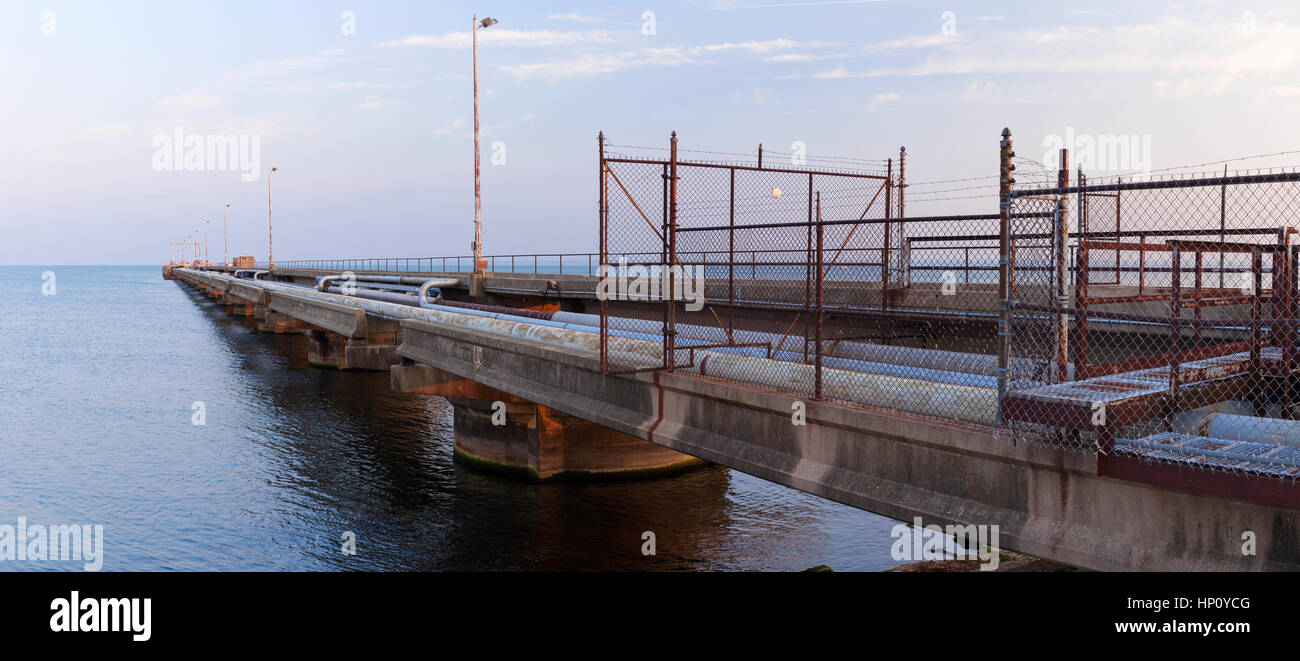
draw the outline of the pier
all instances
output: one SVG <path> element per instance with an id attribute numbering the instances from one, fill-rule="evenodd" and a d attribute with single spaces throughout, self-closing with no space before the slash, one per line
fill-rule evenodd
<path id="1" fill-rule="evenodd" d="M 600 253 L 293 261 L 252 266 L 168 263 L 162 275 L 197 289 L 268 333 L 304 333 L 313 366 L 388 371 L 393 390 L 444 397 L 453 405 L 456 458 L 469 465 L 534 480 L 646 477 L 711 462 L 899 520 L 923 519 L 941 525 L 999 524 L 1005 548 L 1092 569 L 1269 570 L 1300 569 L 1300 420 L 1296 420 L 1295 229 L 1230 215 L 1231 199 L 1291 195 L 1300 174 L 1072 185 L 1064 167 L 1055 188 L 1015 187 L 1009 132 L 1002 139 L 1002 205 L 994 215 L 907 217 L 896 172 L 850 172 L 681 161 L 673 139 L 668 159 L 601 155 Z M 1218 224 L 1190 225 L 1179 219 L 1204 202 L 1216 205 Z M 1105 199 L 1125 200 L 1127 213 L 1099 209 Z M 1246 532 L 1258 539 L 1258 554 L 1241 553 Z M 655 182 L 639 191 L 624 181 Z"/>

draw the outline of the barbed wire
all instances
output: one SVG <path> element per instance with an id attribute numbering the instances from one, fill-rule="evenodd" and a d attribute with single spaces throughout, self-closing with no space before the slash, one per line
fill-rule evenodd
<path id="1" fill-rule="evenodd" d="M 1274 158 L 1300 154 L 1298 149 L 1255 154 L 1154 169 L 1134 169 L 1112 174 L 1088 176 L 1087 185 L 1100 185 L 1130 181 L 1164 181 L 1223 176 L 1224 172 L 1210 171 L 1180 172 L 1184 170 L 1265 158 Z M 991 182 L 986 184 L 910 191 L 905 194 L 905 203 L 919 203 L 986 199 L 997 195 L 998 174 L 914 181 L 899 180 L 898 184 L 908 189 L 946 184 Z M 791 163 L 796 166 L 814 164 L 809 170 L 813 174 L 820 172 L 831 175 L 848 173 L 887 176 L 887 172 L 845 168 L 844 163 L 869 164 L 878 167 L 894 160 L 827 155 L 799 155 L 804 163 Z M 1020 167 L 1016 170 L 1017 187 L 1049 187 L 1056 183 L 1057 169 L 1033 158 L 1018 155 L 1012 161 Z M 756 159 L 758 150 L 749 153 L 687 149 L 678 147 L 679 153 L 703 154 L 742 157 L 748 160 L 741 162 L 722 160 L 684 160 L 679 163 L 698 163 L 718 165 L 754 165 L 749 159 Z M 1229 176 L 1244 176 L 1293 172 L 1300 171 L 1300 165 L 1286 165 L 1267 168 L 1241 168 L 1229 171 Z M 823 202 L 843 202 L 846 198 L 862 198 L 866 194 L 862 189 L 851 188 L 842 190 L 821 190 Z M 680 208 L 697 213 L 729 207 L 729 201 L 721 200 L 715 202 L 679 203 Z M 767 195 L 736 198 L 736 209 L 746 209 L 761 206 Z M 607 140 L 606 147 L 663 152 L 670 150 L 666 147 L 620 145 Z M 795 153 L 764 148 L 762 154 L 780 157 L 794 157 Z M 627 153 L 607 151 L 607 155 L 631 159 Z M 970 191 L 987 191 L 964 195 L 949 195 Z M 800 190 L 794 189 L 789 192 L 801 199 Z M 832 163 L 840 167 L 823 166 L 819 163 Z"/>
<path id="2" fill-rule="evenodd" d="M 1136 169 L 1110 176 L 1125 176 L 1131 174 L 1143 173 L 1166 172 L 1183 169 L 1200 167 L 1204 167 L 1212 165 L 1225 165 L 1232 162 L 1290 155 L 1300 154 L 1300 150 L 1289 150 L 1279 152 L 1242 156 L 1215 161 L 1209 161 L 1204 163 L 1175 166 L 1151 170 Z"/>

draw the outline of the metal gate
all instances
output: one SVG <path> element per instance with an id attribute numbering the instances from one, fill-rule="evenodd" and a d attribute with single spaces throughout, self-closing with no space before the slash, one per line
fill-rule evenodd
<path id="1" fill-rule="evenodd" d="M 735 355 L 778 359 L 815 366 L 823 342 L 823 306 L 886 309 L 891 290 L 902 287 L 903 241 L 894 214 L 892 159 L 884 162 L 880 173 L 774 164 L 772 159 L 754 164 L 680 158 L 675 132 L 663 158 L 628 153 L 647 149 L 613 146 L 600 135 L 600 244 L 601 362 L 606 374 L 679 369 L 696 365 L 701 349 L 722 349 Z M 788 386 L 816 397 L 820 380 L 814 377 Z M 842 286 L 838 282 L 873 282 L 870 291 Z"/>

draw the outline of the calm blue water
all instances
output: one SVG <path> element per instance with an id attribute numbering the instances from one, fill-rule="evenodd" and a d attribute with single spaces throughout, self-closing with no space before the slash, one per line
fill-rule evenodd
<path id="1" fill-rule="evenodd" d="M 880 570 L 893 566 L 889 520 L 715 466 L 664 479 L 604 484 L 527 484 L 475 472 L 452 462 L 451 410 L 441 398 L 391 392 L 385 373 L 344 373 L 307 367 L 305 337 L 261 334 L 181 284 L 162 280 L 159 267 L 0 267 L 0 524 L 104 524 L 104 570 L 567 570 L 804 569 L 824 563 L 838 570 Z M 0 571 L 81 569 L 81 562 L 0 561 Z M 358 555 L 346 556 L 339 551 L 343 530 L 356 533 Z M 656 532 L 657 556 L 641 556 L 641 532 Z M 196 400 L 205 403 L 206 426 L 190 422 Z M 54 272 L 55 295 L 42 295 L 42 272 Z"/>

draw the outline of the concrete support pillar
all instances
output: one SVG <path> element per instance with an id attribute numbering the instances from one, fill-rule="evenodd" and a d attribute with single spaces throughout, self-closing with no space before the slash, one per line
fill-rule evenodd
<path id="1" fill-rule="evenodd" d="M 343 369 L 347 368 L 345 347 L 347 343 L 347 338 L 331 331 L 312 329 L 303 330 L 308 339 L 308 361 L 311 366 Z"/>
<path id="2" fill-rule="evenodd" d="M 401 340 L 400 322 L 371 315 L 366 315 L 364 337 L 349 338 L 344 348 L 344 361 L 347 365 L 346 369 L 358 369 L 380 371 L 386 371 L 400 361 L 396 349 Z"/>
<path id="3" fill-rule="evenodd" d="M 457 460 L 472 466 L 534 480 L 578 479 L 644 476 L 674 472 L 703 465 L 704 461 L 511 395 L 426 365 L 403 363 L 392 367 L 393 390 L 443 396 L 453 405 L 455 454 Z"/>
<path id="4" fill-rule="evenodd" d="M 361 338 L 349 338 L 332 331 L 310 328 L 303 331 L 308 338 L 308 361 L 312 366 L 349 370 L 387 371 L 399 361 L 396 351 L 397 339 L 397 332 L 371 334 Z"/>
<path id="5" fill-rule="evenodd" d="M 258 332 L 279 333 L 301 332 L 305 327 L 301 321 L 280 313 L 272 311 L 268 311 L 263 318 L 258 320 Z"/>

